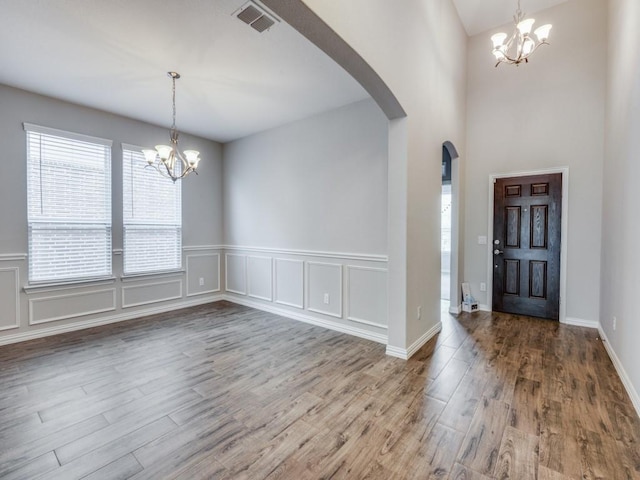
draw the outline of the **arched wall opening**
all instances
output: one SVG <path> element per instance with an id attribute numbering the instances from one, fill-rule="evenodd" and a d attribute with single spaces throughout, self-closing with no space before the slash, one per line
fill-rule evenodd
<path id="1" fill-rule="evenodd" d="M 399 101 L 391 90 L 373 68 L 360 56 L 357 51 L 334 31 L 301 0 L 262 0 L 263 3 L 340 65 L 365 88 L 389 120 L 388 213 L 388 278 L 387 282 L 388 308 L 388 333 L 387 354 L 408 359 L 407 345 L 408 341 L 407 322 L 407 145 L 408 126 L 406 120 L 407 115 Z"/>
<path id="2" fill-rule="evenodd" d="M 459 163 L 459 155 L 453 143 L 445 140 L 442 147 L 443 154 L 442 158 L 443 212 L 441 255 L 442 261 L 441 269 L 442 273 L 442 299 L 449 302 L 448 309 L 450 313 L 456 314 L 460 312 L 461 298 L 460 285 L 458 276 L 460 259 L 459 254 L 460 180 Z M 448 206 L 443 203 L 449 201 Z M 448 223 L 448 232 L 446 229 Z"/>

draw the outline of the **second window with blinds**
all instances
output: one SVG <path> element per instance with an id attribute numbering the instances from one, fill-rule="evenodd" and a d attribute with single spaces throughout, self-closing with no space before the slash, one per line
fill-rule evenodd
<path id="1" fill-rule="evenodd" d="M 181 182 L 174 182 L 160 175 L 154 168 L 144 168 L 147 164 L 139 147 L 123 145 L 123 219 L 124 275 L 132 275 L 177 270 L 182 268 L 181 227 Z"/>

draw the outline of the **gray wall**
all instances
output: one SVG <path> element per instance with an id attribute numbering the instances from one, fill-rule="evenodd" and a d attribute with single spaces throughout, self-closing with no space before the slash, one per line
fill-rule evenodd
<path id="1" fill-rule="evenodd" d="M 387 233 L 388 121 L 373 100 L 365 100 L 284 126 L 250 136 L 224 145 L 223 182 L 224 187 L 225 275 L 226 295 L 235 301 L 385 343 L 387 339 Z"/>
<path id="2" fill-rule="evenodd" d="M 244 138 L 224 145 L 224 220 L 225 244 L 229 245 L 348 253 L 387 254 L 387 120 L 373 100 L 366 100 L 278 128 Z"/>
<path id="3" fill-rule="evenodd" d="M 385 0 L 351 0 L 347 2 L 329 2 L 322 0 L 304 0 L 306 4 L 343 38 L 382 79 L 406 113 L 406 117 L 392 119 L 389 128 L 389 237 L 388 244 L 389 266 L 389 341 L 387 353 L 401 357 L 409 356 L 440 329 L 440 200 L 442 143 L 450 140 L 461 154 L 463 166 L 465 149 L 466 69 L 467 37 L 451 0 L 410 1 L 401 3 L 406 8 L 398 8 L 398 3 Z M 362 65 L 354 61 L 351 70 L 357 73 Z M 464 178 L 464 166 L 459 174 Z"/>
<path id="4" fill-rule="evenodd" d="M 640 202 L 640 116 L 640 3 L 636 0 L 610 0 L 609 5 L 609 33 L 606 150 L 603 172 L 604 188 L 602 240 L 602 272 L 600 322 L 605 343 L 639 413 L 640 411 L 640 351 L 636 345 L 640 336 L 640 324 L 637 301 L 640 288 L 640 250 L 637 245 L 640 234 L 640 223 L 638 213 Z"/>
<path id="5" fill-rule="evenodd" d="M 530 63 L 519 67 L 504 65 L 495 68 L 489 40 L 494 31 L 469 38 L 468 79 L 465 237 L 464 242 L 465 280 L 471 283 L 472 292 L 479 303 L 491 306 L 491 301 L 479 288 L 480 282 L 490 282 L 487 271 L 488 247 L 477 243 L 478 235 L 492 235 L 488 230 L 489 176 L 493 174 L 503 174 L 567 166 L 569 170 L 569 195 L 568 236 L 562 240 L 568 247 L 566 314 L 571 321 L 596 325 L 599 314 L 600 264 L 603 140 L 605 100 L 606 42 L 606 2 L 602 0 L 571 0 L 556 7 L 535 13 L 536 24 L 553 23 L 551 45 L 540 48 L 531 58 Z M 504 31 L 513 27 L 509 25 L 495 31 Z"/>
<path id="6" fill-rule="evenodd" d="M 0 85 L 0 142 L 4 153 L 0 168 L 2 183 L 0 190 L 0 283 L 0 303 L 3 307 L 0 319 L 0 337 L 35 334 L 69 328 L 79 322 L 131 317 L 153 308 L 169 308 L 190 303 L 210 301 L 212 292 L 220 287 L 216 263 L 218 254 L 215 250 L 222 242 L 222 172 L 221 146 L 215 142 L 187 135 L 181 135 L 180 144 L 199 150 L 202 158 L 199 175 L 192 175 L 184 179 L 183 196 L 183 265 L 188 272 L 166 278 L 150 277 L 137 281 L 122 281 L 122 203 L 121 172 L 122 164 L 121 143 L 148 146 L 168 142 L 168 128 L 155 126 L 16 89 Z M 113 272 L 115 278 L 112 282 L 52 289 L 36 289 L 27 294 L 21 289 L 27 282 L 26 142 L 22 122 L 31 123 L 112 140 Z M 216 270 L 206 273 L 195 268 L 190 279 L 188 265 L 196 266 L 199 262 L 207 264 Z M 205 256 L 192 259 L 188 259 L 189 253 Z M 204 276 L 204 286 L 198 280 Z"/>

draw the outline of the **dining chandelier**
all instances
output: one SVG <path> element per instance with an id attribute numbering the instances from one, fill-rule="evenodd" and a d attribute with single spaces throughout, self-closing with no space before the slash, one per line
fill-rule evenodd
<path id="1" fill-rule="evenodd" d="M 172 78 L 172 92 L 173 118 L 170 134 L 170 141 L 171 145 L 156 145 L 155 150 L 147 149 L 142 150 L 147 162 L 146 167 L 153 167 L 162 175 L 172 180 L 173 182 L 184 177 L 192 172 L 197 173 L 196 169 L 200 160 L 198 151 L 192 150 L 186 150 L 181 154 L 178 148 L 178 132 L 176 126 L 176 104 L 175 100 L 176 92 L 175 81 L 181 77 L 179 73 L 169 71 L 168 76 Z"/>
<path id="2" fill-rule="evenodd" d="M 533 52 L 542 45 L 548 45 L 547 41 L 552 25 L 546 24 L 539 27 L 534 31 L 537 41 L 531 36 L 531 31 L 535 22 L 535 19 L 525 19 L 525 15 L 521 12 L 520 0 L 518 0 L 518 5 L 516 13 L 514 16 L 515 25 L 515 29 L 510 38 L 506 33 L 497 33 L 491 37 L 493 44 L 493 54 L 497 60 L 496 67 L 502 63 L 518 65 L 523 62 L 527 63 L 529 58 Z"/>

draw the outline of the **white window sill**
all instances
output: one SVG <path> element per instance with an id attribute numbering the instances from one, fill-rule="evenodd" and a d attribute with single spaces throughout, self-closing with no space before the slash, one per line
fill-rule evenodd
<path id="1" fill-rule="evenodd" d="M 121 281 L 124 283 L 142 280 L 148 278 L 167 277 L 181 275 L 185 274 L 186 270 L 182 269 L 180 270 L 175 270 L 156 272 L 148 272 L 136 274 L 129 274 L 120 276 Z"/>
<path id="2" fill-rule="evenodd" d="M 114 277 L 101 277 L 99 278 L 52 282 L 34 283 L 23 286 L 24 292 L 28 294 L 33 293 L 59 290 L 69 288 L 78 288 L 88 286 L 111 284 L 115 282 L 116 278 Z"/>

